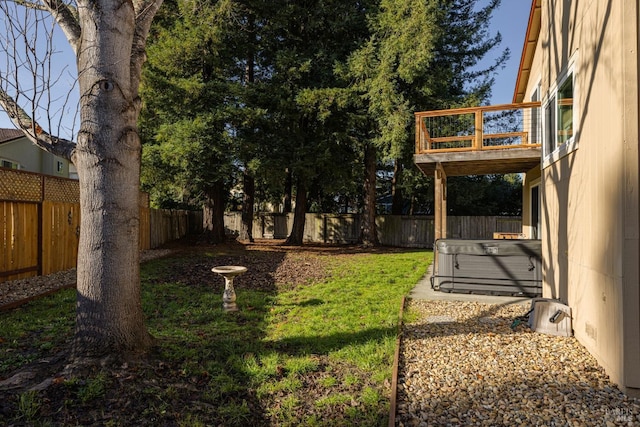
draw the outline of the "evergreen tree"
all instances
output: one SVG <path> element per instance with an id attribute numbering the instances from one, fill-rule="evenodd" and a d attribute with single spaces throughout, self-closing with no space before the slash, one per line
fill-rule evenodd
<path id="1" fill-rule="evenodd" d="M 266 89 L 271 99 L 266 109 L 275 113 L 269 117 L 277 128 L 275 146 L 270 160 L 290 172 L 296 196 L 293 226 L 287 244 L 302 244 L 305 214 L 308 209 L 309 192 L 312 187 L 333 181 L 346 171 L 352 171 L 345 123 L 338 116 L 348 102 L 340 88 L 340 84 L 334 72 L 335 63 L 343 62 L 367 34 L 366 17 L 368 2 L 331 0 L 300 3 L 282 0 L 271 3 L 275 12 L 266 29 L 265 57 L 272 74 Z"/>
<path id="2" fill-rule="evenodd" d="M 477 0 L 430 1 L 426 0 L 403 1 L 399 0 L 382 0 L 378 11 L 371 21 L 371 36 L 367 43 L 352 56 L 348 63 L 347 75 L 355 79 L 354 89 L 362 94 L 375 129 L 375 136 L 364 143 L 366 163 L 365 194 L 369 195 L 364 206 L 363 244 L 377 244 L 374 218 L 375 202 L 372 196 L 375 183 L 373 169 L 377 163 L 371 160 L 372 154 L 383 160 L 394 159 L 397 174 L 402 172 L 412 153 L 413 112 L 466 105 L 477 105 L 488 98 L 493 80 L 492 72 L 506 60 L 507 51 L 487 68 L 477 69 L 479 61 L 500 42 L 500 35 L 491 36 L 488 23 L 492 12 L 501 0 L 494 0 L 480 9 Z M 394 186 L 395 204 L 402 204 L 398 176 Z M 394 212 L 402 210 L 396 205 Z"/>
<path id="3" fill-rule="evenodd" d="M 248 84 L 254 77 L 255 22 L 250 4 L 228 0 L 196 2 L 185 0 L 177 0 L 163 10 L 148 51 L 148 66 L 145 71 L 143 96 L 146 104 L 142 123 L 145 137 L 143 186 L 149 189 L 156 204 L 166 208 L 176 204 L 203 205 L 205 230 L 214 243 L 224 240 L 224 212 L 239 158 L 245 172 L 247 187 L 251 186 L 250 162 L 255 142 L 251 137 L 254 132 L 255 110 L 246 105 Z"/>

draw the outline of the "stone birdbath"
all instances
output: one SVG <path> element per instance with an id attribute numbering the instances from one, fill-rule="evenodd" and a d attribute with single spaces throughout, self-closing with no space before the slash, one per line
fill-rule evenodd
<path id="1" fill-rule="evenodd" d="M 237 311 L 238 309 L 236 302 L 236 295 L 233 283 L 235 277 L 240 275 L 247 271 L 247 268 L 243 266 L 220 266 L 212 268 L 212 272 L 219 274 L 225 278 L 225 289 L 223 293 L 223 309 L 226 311 Z"/>

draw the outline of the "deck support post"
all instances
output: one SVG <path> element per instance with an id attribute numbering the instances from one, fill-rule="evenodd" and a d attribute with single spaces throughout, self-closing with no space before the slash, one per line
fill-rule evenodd
<path id="1" fill-rule="evenodd" d="M 435 171 L 434 182 L 434 233 L 435 240 L 446 238 L 447 232 L 447 177 L 441 163 L 437 163 Z"/>

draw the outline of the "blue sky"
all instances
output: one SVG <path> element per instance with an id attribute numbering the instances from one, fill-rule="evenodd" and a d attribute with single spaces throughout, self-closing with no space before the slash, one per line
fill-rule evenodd
<path id="1" fill-rule="evenodd" d="M 511 103 L 512 101 L 515 84 L 516 76 L 518 69 L 528 20 L 528 16 L 531 4 L 531 0 L 502 0 L 500 7 L 496 10 L 492 18 L 491 27 L 492 32 L 499 31 L 502 35 L 502 45 L 491 54 L 496 56 L 500 54 L 504 48 L 508 47 L 511 52 L 511 57 L 503 69 L 499 70 L 492 92 L 491 104 L 496 104 Z M 5 112 L 0 110 L 0 128 L 13 128 L 13 126 L 7 117 Z"/>
<path id="2" fill-rule="evenodd" d="M 504 69 L 500 70 L 499 74 L 496 78 L 496 82 L 492 90 L 492 95 L 491 104 L 500 104 L 512 102 L 515 86 L 515 82 L 521 57 L 531 4 L 531 0 L 502 0 L 500 7 L 494 12 L 491 27 L 493 31 L 499 31 L 502 36 L 502 42 L 500 51 L 495 52 L 496 55 L 506 47 L 510 48 L 511 56 Z"/>

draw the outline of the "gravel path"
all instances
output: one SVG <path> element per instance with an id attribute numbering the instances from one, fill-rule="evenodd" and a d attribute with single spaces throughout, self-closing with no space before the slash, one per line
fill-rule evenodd
<path id="1" fill-rule="evenodd" d="M 514 319 L 525 314 L 530 309 L 528 305 L 492 305 L 468 302 L 409 300 L 406 313 L 414 313 L 417 320 L 404 324 L 399 369 L 396 426 L 445 426 L 449 425 L 508 426 L 589 426 L 640 425 L 640 401 L 627 397 L 614 386 L 594 359 L 575 338 L 556 337 L 533 332 L 524 325 L 510 328 Z"/>

